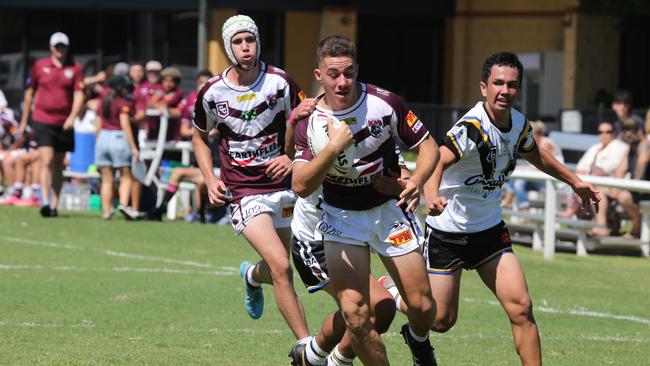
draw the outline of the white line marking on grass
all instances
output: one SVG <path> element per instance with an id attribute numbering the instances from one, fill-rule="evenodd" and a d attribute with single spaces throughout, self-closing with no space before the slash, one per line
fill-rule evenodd
<path id="1" fill-rule="evenodd" d="M 650 324 L 650 319 L 631 315 L 619 315 L 608 313 L 594 311 L 584 308 L 576 308 L 568 310 L 563 310 L 557 309 L 543 305 L 535 307 L 535 311 L 539 311 L 545 313 L 559 314 L 581 316 L 600 318 L 609 319 L 630 321 L 645 324 Z M 464 298 L 464 302 L 485 303 L 492 305 L 500 305 L 499 301 L 491 300 L 484 300 L 473 298 Z"/>
<path id="2" fill-rule="evenodd" d="M 147 256 L 143 255 L 120 252 L 108 249 L 103 249 L 88 247 L 83 247 L 65 244 L 56 243 L 32 240 L 12 237 L 1 237 L 0 241 L 4 239 L 8 241 L 23 244 L 42 246 L 54 248 L 76 250 L 91 250 L 103 254 L 111 256 L 151 261 L 184 265 L 202 268 L 210 268 L 213 266 L 208 263 L 202 263 L 194 261 L 169 259 L 169 258 Z"/>
<path id="3" fill-rule="evenodd" d="M 229 267 L 219 267 L 217 271 L 196 271 L 162 268 L 141 268 L 123 267 L 101 268 L 88 268 L 82 267 L 60 266 L 28 265 L 23 264 L 19 265 L 0 264 L 0 270 L 42 270 L 65 271 L 88 272 L 126 272 L 149 273 L 161 273 L 178 274 L 199 275 L 222 276 L 231 276 L 238 275 L 238 271 L 236 269 Z"/>

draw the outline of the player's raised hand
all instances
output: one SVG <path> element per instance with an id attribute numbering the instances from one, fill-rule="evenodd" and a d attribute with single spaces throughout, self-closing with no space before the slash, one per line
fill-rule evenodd
<path id="1" fill-rule="evenodd" d="M 328 120 L 328 130 L 329 140 L 328 145 L 332 146 L 335 150 L 338 153 L 342 152 L 354 143 L 354 137 L 350 128 L 346 123 L 342 122 L 335 128 L 331 120 Z"/>
<path id="2" fill-rule="evenodd" d="M 272 179 L 283 178 L 287 176 L 291 172 L 292 164 L 291 160 L 286 154 L 274 158 L 270 161 L 267 168 L 265 173 L 268 177 Z"/>
<path id="3" fill-rule="evenodd" d="M 223 206 L 226 202 L 227 198 L 226 193 L 227 189 L 224 182 L 220 179 L 215 177 L 206 183 L 207 190 L 210 203 L 216 206 Z"/>
<path id="4" fill-rule="evenodd" d="M 429 202 L 427 202 L 427 207 L 428 215 L 433 216 L 437 216 L 441 214 L 444 210 L 447 205 L 447 201 L 446 197 L 440 196 L 438 196 L 434 198 Z"/>
<path id="5" fill-rule="evenodd" d="M 291 116 L 291 123 L 295 123 L 307 117 L 312 113 L 318 101 L 314 98 L 306 98 L 292 111 Z"/>
<path id="6" fill-rule="evenodd" d="M 407 205 L 406 212 L 415 212 L 416 209 L 419 203 L 420 196 L 419 187 L 413 180 L 400 178 L 399 177 L 398 182 L 400 181 L 405 185 L 401 193 L 400 192 L 398 203 L 397 201 L 397 206 L 400 206 L 406 203 Z"/>

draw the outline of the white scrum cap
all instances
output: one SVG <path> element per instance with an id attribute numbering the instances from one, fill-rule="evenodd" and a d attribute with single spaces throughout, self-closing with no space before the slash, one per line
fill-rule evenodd
<path id="1" fill-rule="evenodd" d="M 232 51 L 231 44 L 231 40 L 236 34 L 244 32 L 250 32 L 256 37 L 257 47 L 256 59 L 259 60 L 260 53 L 261 49 L 260 44 L 260 39 L 257 25 L 255 23 L 251 18 L 245 15 L 236 15 L 227 19 L 222 28 L 222 35 L 224 47 L 228 57 L 232 64 L 237 65 L 238 63 Z"/>

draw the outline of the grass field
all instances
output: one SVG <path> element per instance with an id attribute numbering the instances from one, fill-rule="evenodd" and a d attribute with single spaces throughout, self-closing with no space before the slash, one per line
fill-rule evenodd
<path id="1" fill-rule="evenodd" d="M 258 320 L 250 320 L 243 310 L 241 284 L 237 268 L 242 259 L 256 260 L 257 256 L 242 238 L 233 236 L 230 227 L 173 222 L 157 223 L 129 223 L 120 219 L 105 223 L 96 215 L 64 212 L 59 219 L 41 219 L 36 209 L 0 208 L 0 365 L 289 365 L 287 353 L 294 341 L 274 304 L 272 291 L 265 290 L 267 304 L 264 316 Z M 541 333 L 544 359 L 547 365 L 648 365 L 650 358 L 650 260 L 631 257 L 597 256 L 579 258 L 571 254 L 558 254 L 554 262 L 543 261 L 541 254 L 524 247 L 516 247 L 516 252 L 525 269 Z M 507 318 L 489 291 L 483 287 L 475 273 L 465 272 L 459 320 L 455 328 L 446 334 L 431 336 L 440 365 L 518 365 Z M 296 288 L 304 303 L 312 332 L 318 329 L 320 321 L 335 305 L 325 294 L 309 295 L 301 286 Z M 388 334 L 384 336 L 392 365 L 409 365 L 409 354 L 397 331 L 406 318 L 399 313 Z M 379 275 L 385 273 L 376 260 L 373 272 Z"/>

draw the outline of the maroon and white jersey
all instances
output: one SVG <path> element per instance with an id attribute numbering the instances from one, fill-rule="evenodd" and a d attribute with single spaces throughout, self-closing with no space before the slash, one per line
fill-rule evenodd
<path id="1" fill-rule="evenodd" d="M 378 206 L 395 197 L 386 196 L 372 188 L 371 181 L 372 177 L 379 174 L 387 174 L 388 170 L 399 172 L 399 158 L 395 148 L 397 137 L 410 149 L 416 148 L 430 134 L 425 126 L 400 98 L 393 93 L 370 84 L 358 83 L 361 93 L 356 103 L 348 109 L 340 111 L 333 111 L 315 108 L 319 112 L 331 114 L 348 125 L 354 135 L 355 147 L 353 168 L 344 176 L 327 175 L 323 184 L 323 194 L 325 202 L 338 208 L 352 210 L 366 210 Z M 312 160 L 313 156 L 307 142 L 307 118 L 296 124 L 295 139 L 297 151 L 293 162 L 307 162 Z"/>
<path id="2" fill-rule="evenodd" d="M 231 202 L 237 202 L 242 196 L 274 192 L 291 188 L 291 176 L 273 180 L 266 176 L 265 172 L 272 159 L 284 154 L 284 140 L 286 128 L 286 121 L 292 111 L 304 97 L 304 93 L 284 70 L 260 62 L 261 66 L 258 78 L 248 86 L 234 86 L 225 78 L 230 68 L 209 80 L 203 87 L 199 93 L 194 110 L 194 127 L 203 132 L 217 128 L 220 134 L 219 150 L 221 165 L 221 177 L 232 194 Z"/>

